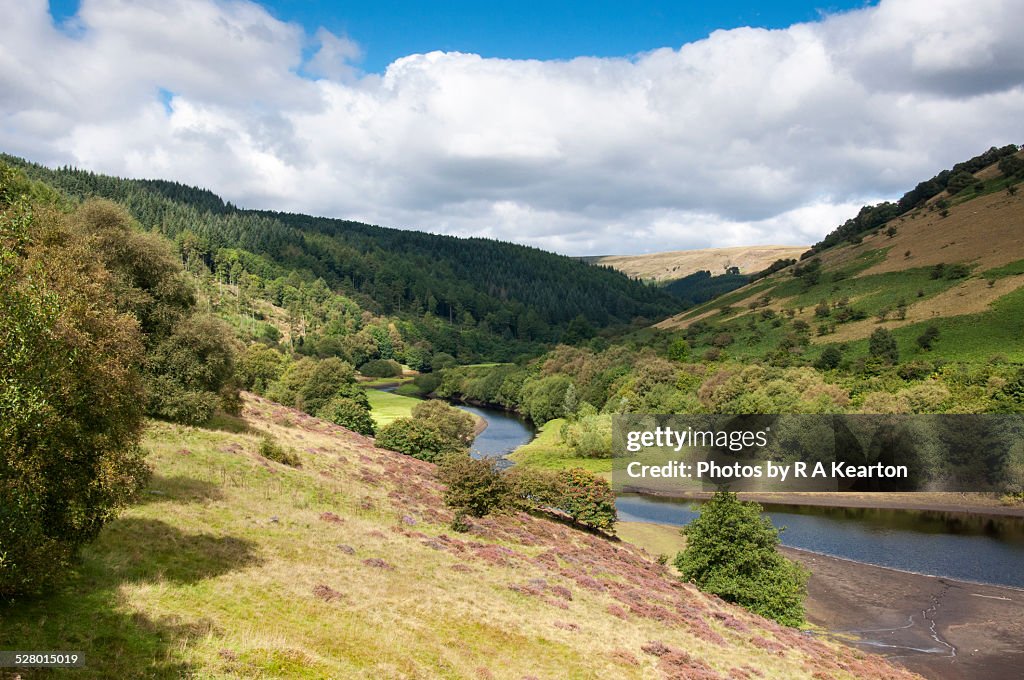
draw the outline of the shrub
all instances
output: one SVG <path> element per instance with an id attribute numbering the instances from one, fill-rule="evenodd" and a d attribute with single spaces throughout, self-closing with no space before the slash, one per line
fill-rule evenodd
<path id="1" fill-rule="evenodd" d="M 414 406 L 411 413 L 413 418 L 429 425 L 437 431 L 452 450 L 458 450 L 469 446 L 473 441 L 475 434 L 475 420 L 469 413 L 439 400 L 426 400 L 418 403 Z"/>
<path id="2" fill-rule="evenodd" d="M 373 435 L 375 431 L 375 425 L 367 406 L 349 397 L 337 396 L 327 403 L 318 413 L 318 417 L 365 435 Z"/>
<path id="3" fill-rule="evenodd" d="M 260 441 L 258 449 L 259 454 L 265 458 L 286 465 L 294 467 L 301 467 L 301 462 L 297 454 L 292 450 L 281 445 L 276 439 L 269 435 L 265 435 Z"/>
<path id="4" fill-rule="evenodd" d="M 57 580 L 82 545 L 92 540 L 144 484 L 149 474 L 138 443 L 143 424 L 144 393 L 140 373 L 144 342 L 135 317 L 118 311 L 114 277 L 103 265 L 93 242 L 67 229 L 64 215 L 42 209 L 35 215 L 19 197 L 18 175 L 0 163 L 0 600 L 41 592 Z"/>
<path id="5" fill-rule="evenodd" d="M 365 363 L 359 367 L 359 371 L 362 375 L 370 377 L 400 377 L 403 372 L 401 365 L 396 361 L 389 359 L 380 359 Z"/>
<path id="6" fill-rule="evenodd" d="M 575 521 L 612 534 L 617 518 L 614 495 L 607 481 L 582 468 L 567 469 L 558 472 L 559 494 L 557 507 L 565 512 Z"/>
<path id="7" fill-rule="evenodd" d="M 803 623 L 807 572 L 778 553 L 779 532 L 767 517 L 761 516 L 761 507 L 758 503 L 741 502 L 733 492 L 719 492 L 702 507 L 700 516 L 683 529 L 687 542 L 687 548 L 676 556 L 675 564 L 684 579 L 693 582 L 701 589 L 787 626 L 798 626 Z"/>
<path id="8" fill-rule="evenodd" d="M 820 370 L 828 370 L 837 368 L 842 360 L 842 353 L 836 346 L 827 346 L 813 366 Z"/>
<path id="9" fill-rule="evenodd" d="M 613 533 L 617 517 L 614 502 L 614 495 L 607 481 L 582 468 L 554 471 L 531 468 L 524 468 L 516 466 L 503 473 L 509 486 L 511 496 L 519 506 L 526 509 L 543 511 L 558 510 L 568 515 L 574 521 L 608 533 Z"/>
<path id="10" fill-rule="evenodd" d="M 206 315 L 196 315 L 184 319 L 176 325 L 170 334 L 151 351 L 147 361 L 147 372 L 150 376 L 148 411 L 153 416 L 187 424 L 198 425 L 207 421 L 213 414 L 214 409 L 224 401 L 224 389 L 238 391 L 232 380 L 235 372 L 231 330 L 223 321 Z"/>
<path id="11" fill-rule="evenodd" d="M 923 350 L 930 350 L 935 342 L 938 338 L 940 333 L 939 328 L 935 325 L 929 325 L 920 336 L 917 337 L 916 342 Z"/>
<path id="12" fill-rule="evenodd" d="M 441 459 L 445 454 L 460 452 L 461 448 L 453 446 L 452 442 L 444 438 L 437 428 L 423 421 L 410 418 L 400 418 L 378 430 L 376 441 L 377 445 L 389 449 L 429 462 L 435 462 Z"/>
<path id="13" fill-rule="evenodd" d="M 447 505 L 458 511 L 477 517 L 483 517 L 493 512 L 499 512 L 511 508 L 514 504 L 511 487 L 496 466 L 496 462 L 493 458 L 475 459 L 464 453 L 445 456 L 438 471 L 439 480 L 446 485 L 443 497 Z"/>
<path id="14" fill-rule="evenodd" d="M 897 363 L 899 359 L 899 352 L 896 339 L 892 332 L 883 328 L 878 328 L 871 335 L 869 339 L 869 354 L 871 358 L 884 363 L 893 364 Z"/>

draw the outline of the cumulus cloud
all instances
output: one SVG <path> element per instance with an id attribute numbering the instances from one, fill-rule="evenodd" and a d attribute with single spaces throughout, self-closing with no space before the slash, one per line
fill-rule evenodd
<path id="1" fill-rule="evenodd" d="M 399 58 L 382 74 L 359 73 L 360 46 L 351 38 L 279 21 L 259 5 L 242 0 L 84 0 L 72 26 L 55 27 L 43 0 L 0 0 L 0 149 L 49 164 L 69 163 L 123 176 L 168 178 L 208 187 L 240 205 L 315 213 L 443 233 L 490 236 L 576 254 L 636 252 L 756 243 L 812 243 L 866 202 L 898 195 L 922 178 L 993 145 L 1020 141 L 1024 107 L 1024 42 L 1013 34 L 1024 21 L 1024 5 L 1014 0 L 883 0 L 879 5 L 777 30 L 745 28 L 715 32 L 704 40 L 630 56 L 549 61 L 486 59 L 471 54 L 434 52 Z"/>

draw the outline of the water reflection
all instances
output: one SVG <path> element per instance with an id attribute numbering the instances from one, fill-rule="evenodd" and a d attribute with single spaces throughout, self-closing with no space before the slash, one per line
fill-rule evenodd
<path id="1" fill-rule="evenodd" d="M 1024 562 L 1024 518 L 988 517 L 946 512 L 907 510 L 764 505 L 766 513 L 777 527 L 783 527 L 782 544 L 877 565 L 958 579 L 1024 588 L 1024 571 L 1019 568 Z M 699 514 L 699 502 L 649 497 L 638 494 L 622 494 L 616 500 L 620 519 L 682 526 Z"/>

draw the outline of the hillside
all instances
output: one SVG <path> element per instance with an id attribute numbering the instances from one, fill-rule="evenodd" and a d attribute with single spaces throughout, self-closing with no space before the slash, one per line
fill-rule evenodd
<path id="1" fill-rule="evenodd" d="M 974 172 L 970 186 L 953 193 L 950 189 L 927 198 L 916 207 L 864 231 L 847 231 L 838 239 L 834 234 L 803 256 L 799 263 L 657 324 L 661 329 L 686 331 L 696 346 L 719 337 L 718 346 L 733 357 L 758 356 L 781 346 L 784 352 L 801 346 L 800 335 L 811 344 L 805 352 L 813 357 L 827 344 L 849 349 L 881 327 L 894 331 L 902 357 L 927 359 L 929 350 L 915 342 L 929 325 L 939 332 L 935 346 L 946 360 L 982 360 L 997 354 L 1014 361 L 1024 360 L 1024 350 L 1018 341 L 1024 328 L 1024 198 L 1016 187 L 1021 178 L 1004 175 L 994 163 Z"/>
<path id="2" fill-rule="evenodd" d="M 207 430 L 153 422 L 145 440 L 156 475 L 138 503 L 104 529 L 64 588 L 27 606 L 1 608 L 0 644 L 5 648 L 86 649 L 87 665 L 68 674 L 81 678 L 179 677 L 374 678 L 913 678 L 877 658 L 780 627 L 682 584 L 641 550 L 524 514 L 476 520 L 468 534 L 453 534 L 430 464 L 374 447 L 372 440 L 248 394 L 241 419 L 222 417 Z M 302 468 L 285 467 L 256 454 L 260 433 L 271 433 L 298 452 Z"/>
<path id="3" fill-rule="evenodd" d="M 73 201 L 94 197 L 108 198 L 124 205 L 143 228 L 161 233 L 176 242 L 183 258 L 227 284 L 251 278 L 259 294 L 277 279 L 276 290 L 267 291 L 281 306 L 324 295 L 323 287 L 350 297 L 373 313 L 399 317 L 417 325 L 416 340 L 424 337 L 444 351 L 472 359 L 513 356 L 536 349 L 535 344 L 559 341 L 568 323 L 579 316 L 597 328 L 629 324 L 635 319 L 655 320 L 682 308 L 671 295 L 607 267 L 590 265 L 573 258 L 507 242 L 480 238 L 461 238 L 305 215 L 239 209 L 208 190 L 167 181 L 122 179 L 71 168 L 52 169 L 1 153 L 0 159 Z M 304 282 L 308 288 L 322 280 L 321 289 L 304 291 L 290 302 L 280 289 Z M 464 337 L 448 338 L 423 318 L 441 319 Z"/>
<path id="4" fill-rule="evenodd" d="M 807 250 L 807 246 L 785 246 L 765 245 L 658 252 L 649 254 L 625 256 L 602 256 L 589 259 L 596 264 L 611 267 L 631 277 L 658 282 L 666 282 L 682 278 L 695 272 L 705 270 L 717 275 L 725 273 L 727 268 L 738 267 L 741 274 L 751 274 L 763 270 L 778 259 L 797 258 Z"/>

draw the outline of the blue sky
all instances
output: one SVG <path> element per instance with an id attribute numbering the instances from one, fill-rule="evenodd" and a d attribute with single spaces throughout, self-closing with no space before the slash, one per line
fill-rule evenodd
<path id="1" fill-rule="evenodd" d="M 211 189 L 236 205 L 340 217 L 401 228 L 499 238 L 575 255 L 623 253 L 762 244 L 811 245 L 867 203 L 896 198 L 920 181 L 995 144 L 1020 143 L 1024 116 L 1024 3 L 1020 0 L 793 0 L 789 2 L 490 2 L 337 4 L 313 0 L 13 0 L 5 3 L 0 31 L 0 150 L 53 166 L 66 164 L 122 176 L 166 178 Z"/>
<path id="2" fill-rule="evenodd" d="M 382 72 L 390 62 L 407 55 L 437 50 L 475 53 L 485 57 L 546 60 L 588 56 L 610 57 L 630 55 L 661 47 L 676 47 L 707 36 L 715 30 L 741 27 L 784 28 L 796 23 L 819 20 L 824 13 L 834 13 L 875 4 L 866 0 L 790 0 L 769 2 L 753 0 L 627 2 L 620 0 L 578 0 L 570 2 L 539 2 L 535 0 L 461 0 L 445 2 L 405 2 L 390 0 L 355 2 L 330 2 L 322 0 L 274 0 L 260 3 L 279 19 L 301 23 L 311 34 L 321 26 L 339 35 L 346 35 L 361 46 L 364 58 L 356 65 L 366 72 Z M 50 0 L 51 11 L 58 21 L 75 14 L 79 0 Z"/>

